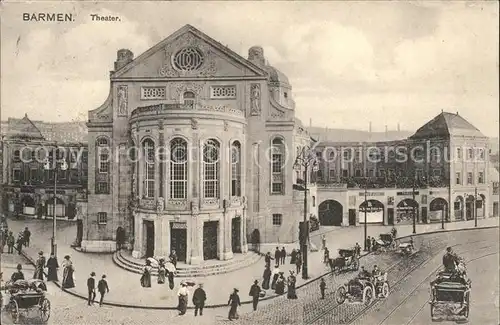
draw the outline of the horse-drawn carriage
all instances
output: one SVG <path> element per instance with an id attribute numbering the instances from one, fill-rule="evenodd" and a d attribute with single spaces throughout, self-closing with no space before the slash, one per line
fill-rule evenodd
<path id="1" fill-rule="evenodd" d="M 389 250 L 394 250 L 396 247 L 396 242 L 393 233 L 385 233 L 379 235 L 379 239 L 375 241 L 375 246 L 374 244 L 373 250 L 377 253 L 385 252 Z"/>
<path id="2" fill-rule="evenodd" d="M 35 279 L 33 280 L 18 280 L 14 283 L 10 281 L 5 284 L 5 289 L 10 295 L 9 301 L 4 310 L 9 313 L 14 324 L 18 323 L 21 315 L 27 316 L 30 311 L 37 311 L 42 322 L 47 322 L 50 316 L 50 301 L 46 298 L 45 293 L 47 289 L 46 284 L 41 280 Z"/>
<path id="3" fill-rule="evenodd" d="M 431 282 L 431 298 L 429 302 L 430 306 L 430 311 L 432 320 L 438 317 L 459 317 L 468 319 L 469 315 L 470 302 L 471 282 L 466 276 L 464 271 L 457 271 L 455 272 L 440 272 L 435 280 Z"/>
<path id="4" fill-rule="evenodd" d="M 330 267 L 332 272 L 339 273 L 343 271 L 349 271 L 347 270 L 355 271 L 359 270 L 359 257 L 355 249 L 338 249 L 339 257 L 329 260 Z"/>
<path id="5" fill-rule="evenodd" d="M 387 280 L 387 273 L 384 272 L 376 278 L 372 276 L 366 277 L 356 277 L 337 289 L 336 294 L 336 300 L 338 304 L 343 304 L 347 299 L 349 303 L 361 303 L 368 306 L 378 298 L 387 298 L 390 290 L 388 281 Z"/>

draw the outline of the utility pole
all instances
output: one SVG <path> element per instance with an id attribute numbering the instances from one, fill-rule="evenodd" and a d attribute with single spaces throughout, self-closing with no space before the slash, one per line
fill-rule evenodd
<path id="1" fill-rule="evenodd" d="M 413 207 L 413 234 L 416 234 L 416 215 L 418 207 L 418 203 L 416 208 L 415 204 L 414 206 Z M 413 205 L 416 201 L 415 199 L 416 193 L 415 194 L 416 181 L 416 175 L 417 177 L 416 173 L 413 182 L 412 191 Z"/>
<path id="2" fill-rule="evenodd" d="M 364 204 L 365 202 L 364 211 L 364 250 L 367 251 L 368 251 L 367 242 L 367 210 L 368 206 L 367 197 L 367 179 L 365 183 L 364 196 Z"/>
<path id="3" fill-rule="evenodd" d="M 475 187 L 474 203 L 473 204 L 474 209 L 475 227 L 477 227 L 477 187 Z M 484 207 L 483 208 L 484 210 Z"/>

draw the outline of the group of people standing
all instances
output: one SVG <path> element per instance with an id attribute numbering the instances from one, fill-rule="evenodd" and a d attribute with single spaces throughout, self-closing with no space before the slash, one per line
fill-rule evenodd
<path id="1" fill-rule="evenodd" d="M 7 254 L 14 254 L 14 246 L 16 247 L 16 251 L 20 254 L 23 246 L 28 247 L 30 243 L 31 233 L 27 227 L 25 227 L 24 231 L 20 231 L 17 236 L 17 240 L 14 236 L 13 231 L 9 231 L 9 230 L 6 226 L 0 233 L 0 253 L 4 253 L 4 248 L 6 245 L 8 249 Z"/>

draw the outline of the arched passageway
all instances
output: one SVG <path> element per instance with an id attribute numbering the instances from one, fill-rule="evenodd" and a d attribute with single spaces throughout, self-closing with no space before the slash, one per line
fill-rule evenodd
<path id="1" fill-rule="evenodd" d="M 415 218 L 415 222 L 418 222 L 419 205 L 416 200 L 410 198 L 406 198 L 399 202 L 397 206 L 396 224 L 413 224 L 413 218 Z"/>
<path id="2" fill-rule="evenodd" d="M 36 205 L 35 201 L 31 196 L 27 195 L 26 195 L 21 198 L 21 203 L 22 213 L 26 215 L 34 215 L 36 214 L 36 210 L 35 205 Z"/>
<path id="3" fill-rule="evenodd" d="M 454 214 L 455 220 L 463 220 L 464 218 L 464 198 L 461 196 L 457 196 L 454 202 Z"/>
<path id="4" fill-rule="evenodd" d="M 65 203 L 61 199 L 56 197 L 56 206 L 55 208 L 57 217 L 65 217 L 66 215 L 66 207 Z M 46 215 L 50 217 L 54 216 L 54 197 L 53 197 L 46 200 Z"/>
<path id="5" fill-rule="evenodd" d="M 320 204 L 318 208 L 319 220 L 320 225 L 325 226 L 341 226 L 343 218 L 343 208 L 342 204 L 335 200 L 326 200 Z"/>
<path id="6" fill-rule="evenodd" d="M 377 200 L 370 199 L 360 204 L 359 209 L 359 223 L 364 225 L 366 217 L 366 223 L 383 223 L 384 219 L 384 207 L 383 203 Z"/>
<path id="7" fill-rule="evenodd" d="M 448 204 L 446 200 L 442 198 L 435 198 L 430 202 L 429 207 L 430 212 L 429 215 L 429 220 L 432 222 L 441 222 L 442 220 L 449 221 L 448 212 Z"/>

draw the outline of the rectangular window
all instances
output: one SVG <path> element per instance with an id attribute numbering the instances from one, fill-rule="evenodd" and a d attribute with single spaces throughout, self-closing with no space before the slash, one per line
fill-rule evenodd
<path id="1" fill-rule="evenodd" d="M 498 195 L 499 193 L 499 184 L 498 182 L 494 182 L 493 185 L 493 193 L 494 195 Z"/>
<path id="2" fill-rule="evenodd" d="M 469 185 L 473 184 L 473 174 L 472 172 L 468 172 L 467 177 L 467 184 Z"/>
<path id="3" fill-rule="evenodd" d="M 219 180 L 218 169 L 218 163 L 204 163 L 204 173 L 205 177 L 204 182 L 204 198 L 219 198 L 218 178 Z"/>
<path id="4" fill-rule="evenodd" d="M 39 181 L 38 169 L 34 168 L 33 167 L 30 171 L 30 178 L 33 184 L 34 183 Z"/>
<path id="5" fill-rule="evenodd" d="M 273 214 L 272 217 L 273 225 L 278 226 L 280 226 L 282 223 L 282 214 Z"/>
<path id="6" fill-rule="evenodd" d="M 171 198 L 174 199 L 185 199 L 187 196 L 187 163 L 177 163 L 171 162 L 171 180 L 170 184 Z"/>
<path id="7" fill-rule="evenodd" d="M 334 180 L 336 177 L 335 169 L 330 169 L 329 172 L 329 178 L 330 180 Z"/>
<path id="8" fill-rule="evenodd" d="M 462 183 L 461 174 L 462 173 L 458 172 L 456 174 L 456 183 L 457 185 L 461 185 Z"/>
<path id="9" fill-rule="evenodd" d="M 105 212 L 98 212 L 97 217 L 98 224 L 103 225 L 107 224 L 107 213 Z"/>
<path id="10" fill-rule="evenodd" d="M 108 173 L 109 171 L 109 155 L 106 153 L 101 153 L 99 156 L 99 173 Z"/>
<path id="11" fill-rule="evenodd" d="M 349 177 L 349 171 L 347 169 L 343 169 L 342 172 L 342 177 Z"/>
<path id="12" fill-rule="evenodd" d="M 282 183 L 272 183 L 272 193 L 275 194 L 281 194 L 282 192 Z"/>
<path id="13" fill-rule="evenodd" d="M 433 176 L 441 176 L 441 169 L 433 169 Z"/>
<path id="14" fill-rule="evenodd" d="M 21 155 L 20 150 L 15 150 L 14 153 L 13 158 L 14 162 L 19 162 L 21 159 Z"/>
<path id="15" fill-rule="evenodd" d="M 281 173 L 282 169 L 282 155 L 280 154 L 273 154 L 272 157 L 272 173 Z"/>
<path id="16" fill-rule="evenodd" d="M 13 172 L 13 181 L 15 182 L 19 182 L 21 178 L 21 170 L 19 169 L 14 169 Z"/>
<path id="17" fill-rule="evenodd" d="M 147 86 L 149 87 L 141 87 L 141 100 L 146 100 L 165 99 L 166 97 L 166 88 L 164 87 L 151 87 Z"/>
<path id="18" fill-rule="evenodd" d="M 369 169 L 367 173 L 367 174 L 368 177 L 372 177 L 376 175 L 374 175 L 374 170 L 373 169 Z"/>
<path id="19" fill-rule="evenodd" d="M 458 159 L 462 159 L 462 153 L 461 148 L 457 147 L 456 150 L 456 155 Z"/>
<path id="20" fill-rule="evenodd" d="M 478 182 L 479 184 L 483 184 L 484 182 L 484 172 L 479 172 L 478 175 Z"/>
<path id="21" fill-rule="evenodd" d="M 468 150 L 468 159 L 472 159 L 473 157 L 473 150 L 474 149 L 470 148 Z"/>
<path id="22" fill-rule="evenodd" d="M 97 185 L 97 193 L 95 194 L 107 194 L 109 193 L 109 189 L 108 184 L 107 182 L 98 182 Z"/>
<path id="23" fill-rule="evenodd" d="M 83 163 L 87 163 L 88 161 L 88 152 L 86 151 L 85 150 L 82 154 L 82 161 Z"/>
<path id="24" fill-rule="evenodd" d="M 211 93 L 211 98 L 218 99 L 235 99 L 236 97 L 236 86 L 234 85 L 230 85 L 228 86 L 213 86 L 212 85 L 210 95 Z"/>
<path id="25" fill-rule="evenodd" d="M 361 177 L 361 170 L 360 169 L 356 169 L 355 172 L 355 177 Z"/>

